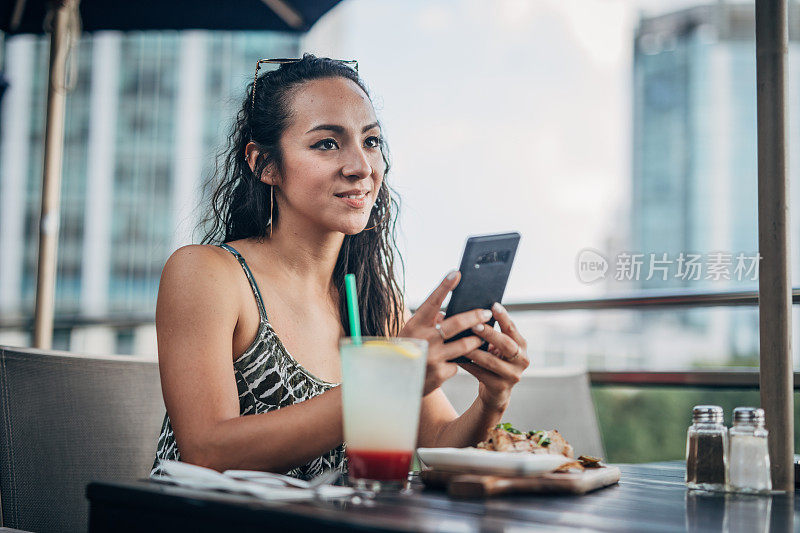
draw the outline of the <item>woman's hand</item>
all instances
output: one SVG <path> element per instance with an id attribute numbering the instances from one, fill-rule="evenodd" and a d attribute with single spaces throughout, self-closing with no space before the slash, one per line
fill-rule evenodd
<path id="1" fill-rule="evenodd" d="M 474 334 L 489 342 L 488 351 L 476 349 L 467 355 L 473 362 L 459 365 L 480 381 L 478 397 L 488 409 L 506 410 L 513 386 L 520 381 L 522 372 L 529 366 L 530 362 L 526 354 L 527 342 L 521 335 L 502 304 L 495 303 L 491 310 L 500 328 L 500 332 L 481 323 L 472 328 Z"/>
<path id="2" fill-rule="evenodd" d="M 463 331 L 488 321 L 492 315 L 491 311 L 482 309 L 471 310 L 445 319 L 440 311 L 442 304 L 449 292 L 457 286 L 460 280 L 460 272 L 454 271 L 449 274 L 418 309 L 416 313 L 407 321 L 398 336 L 427 340 L 429 344 L 426 373 L 423 396 L 429 394 L 457 372 L 458 365 L 447 361 L 463 355 L 468 355 L 475 352 L 483 342 L 481 338 L 470 336 L 445 344 L 445 340 Z"/>

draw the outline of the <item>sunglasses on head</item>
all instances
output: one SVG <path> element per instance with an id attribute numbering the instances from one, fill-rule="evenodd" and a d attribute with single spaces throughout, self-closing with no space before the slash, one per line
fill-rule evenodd
<path id="1" fill-rule="evenodd" d="M 252 93 L 251 112 L 254 108 L 255 100 L 255 89 L 259 71 L 262 63 L 269 64 L 288 64 L 298 62 L 302 60 L 301 58 L 274 58 L 272 59 L 261 59 L 257 61 L 255 72 L 253 89 Z M 349 66 L 358 72 L 358 62 L 355 60 L 334 60 Z"/>

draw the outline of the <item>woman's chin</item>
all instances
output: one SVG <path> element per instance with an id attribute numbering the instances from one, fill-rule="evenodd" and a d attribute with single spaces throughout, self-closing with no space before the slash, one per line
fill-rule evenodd
<path id="1" fill-rule="evenodd" d="M 367 226 L 368 220 L 362 220 L 355 219 L 351 220 L 344 221 L 340 224 L 338 230 L 347 235 L 355 235 L 364 231 Z"/>
<path id="2" fill-rule="evenodd" d="M 362 226 L 360 226 L 356 228 L 349 228 L 343 232 L 346 235 L 356 235 L 364 231 L 365 228 Z"/>

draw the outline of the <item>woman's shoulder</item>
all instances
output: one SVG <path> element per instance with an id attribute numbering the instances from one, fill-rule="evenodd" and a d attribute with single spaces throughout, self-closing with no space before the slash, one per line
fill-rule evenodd
<path id="1" fill-rule="evenodd" d="M 185 323 L 188 317 L 194 317 L 194 322 L 201 322 L 204 328 L 213 325 L 204 323 L 202 317 L 213 321 L 215 325 L 235 325 L 238 315 L 241 301 L 239 295 L 241 291 L 235 269 L 241 269 L 237 261 L 230 252 L 213 245 L 187 245 L 176 250 L 168 259 L 162 271 L 156 307 L 156 325 L 168 325 L 174 320 Z"/>
<path id="2" fill-rule="evenodd" d="M 174 251 L 167 261 L 162 271 L 161 282 L 174 282 L 181 286 L 205 286 L 212 285 L 224 289 L 229 289 L 236 285 L 235 268 L 240 268 L 236 259 L 230 252 L 215 245 L 205 245 L 194 244 L 184 246 Z"/>
<path id="3" fill-rule="evenodd" d="M 232 254 L 226 250 L 216 245 L 190 244 L 181 247 L 174 251 L 168 259 L 164 268 L 174 268 L 197 267 L 217 269 L 226 267 L 230 263 L 229 258 L 233 258 Z"/>

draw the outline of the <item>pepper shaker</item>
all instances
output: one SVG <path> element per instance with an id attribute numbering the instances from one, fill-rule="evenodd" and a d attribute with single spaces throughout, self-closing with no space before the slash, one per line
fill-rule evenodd
<path id="1" fill-rule="evenodd" d="M 686 461 L 686 481 L 688 489 L 713 490 L 725 490 L 727 469 L 727 448 L 728 433 L 727 429 L 723 424 L 723 411 L 720 406 L 708 405 L 701 405 L 693 407 L 693 422 L 687 432 Z"/>
<path id="2" fill-rule="evenodd" d="M 771 483 L 770 460 L 768 450 L 768 432 L 764 426 L 764 412 L 762 408 L 744 407 L 734 408 L 733 421 L 733 426 L 730 430 L 729 483 L 729 488 L 734 491 L 741 492 L 769 492 L 772 487 Z"/>

